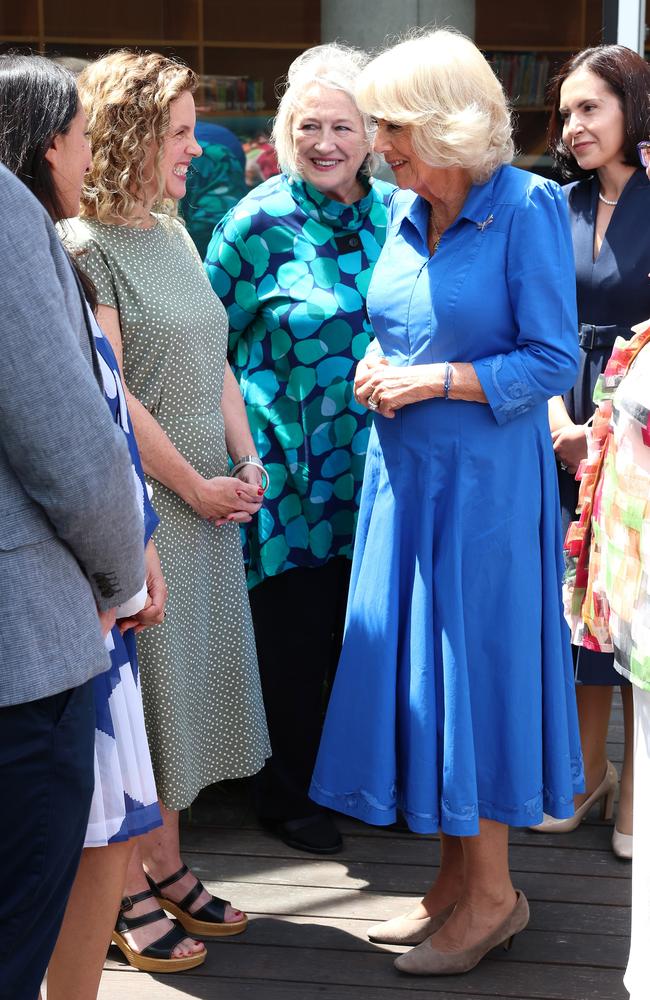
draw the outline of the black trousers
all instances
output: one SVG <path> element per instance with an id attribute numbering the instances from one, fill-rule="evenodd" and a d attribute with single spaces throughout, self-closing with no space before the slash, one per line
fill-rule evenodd
<path id="1" fill-rule="evenodd" d="M 257 813 L 261 819 L 275 821 L 303 818 L 318 812 L 319 808 L 307 795 L 319 743 L 324 715 L 341 648 L 351 564 L 346 558 L 336 557 L 321 567 L 293 569 L 264 581 L 250 592 L 251 603 L 264 701 L 271 740 L 272 756 L 255 780 Z"/>
<path id="2" fill-rule="evenodd" d="M 4 815 L 0 833 L 0 1000 L 35 1000 L 58 935 L 83 846 L 94 785 L 94 758 L 95 718 L 92 681 L 77 688 L 22 705 L 0 708 L 0 801 Z"/>

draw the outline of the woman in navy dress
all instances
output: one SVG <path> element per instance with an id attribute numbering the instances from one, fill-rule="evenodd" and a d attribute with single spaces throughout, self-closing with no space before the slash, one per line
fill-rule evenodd
<path id="1" fill-rule="evenodd" d="M 650 315 L 650 233 L 640 222 L 650 215 L 650 185 L 636 155 L 636 144 L 647 137 L 649 123 L 650 66 L 638 54 L 623 46 L 613 45 L 587 49 L 568 61 L 554 80 L 550 144 L 561 172 L 573 181 L 564 189 L 569 209 L 576 265 L 580 350 L 578 380 L 563 399 L 551 400 L 550 413 L 555 451 L 560 463 L 559 478 L 564 531 L 575 517 L 578 498 L 577 465 L 586 455 L 586 429 L 594 413 L 593 394 L 596 382 L 608 362 L 616 337 L 631 338 L 631 327 Z M 619 857 L 632 857 L 632 697 L 629 683 L 614 670 L 613 655 L 573 646 L 578 705 L 587 792 L 576 797 L 576 815 L 567 821 L 548 818 L 537 828 L 544 832 L 564 832 L 575 828 L 599 799 L 603 817 L 611 817 L 617 781 L 616 769 L 607 760 L 606 743 L 613 687 L 621 684 L 625 724 L 625 748 L 618 813 L 611 844 Z"/>
<path id="2" fill-rule="evenodd" d="M 523 826 L 542 819 L 543 807 L 559 816 L 570 816 L 582 773 L 569 641 L 561 606 L 562 549 L 557 483 L 546 401 L 574 384 L 578 351 L 572 254 L 566 206 L 558 185 L 509 166 L 513 151 L 509 116 L 503 91 L 480 52 L 463 36 L 438 30 L 381 54 L 361 75 L 359 106 L 379 119 L 375 147 L 391 165 L 400 188 L 390 202 L 386 243 L 375 268 L 368 295 L 368 310 L 382 357 L 360 363 L 355 384 L 356 397 L 377 413 L 369 443 L 353 565 L 344 644 L 310 793 L 322 804 L 376 824 L 391 824 L 401 810 L 411 830 L 422 833 L 441 831 L 441 866 L 438 878 L 412 913 L 370 930 L 373 941 L 420 945 L 396 961 L 399 970 L 419 974 L 464 972 L 528 923 L 526 898 L 512 887 L 508 865 L 508 824 Z"/>

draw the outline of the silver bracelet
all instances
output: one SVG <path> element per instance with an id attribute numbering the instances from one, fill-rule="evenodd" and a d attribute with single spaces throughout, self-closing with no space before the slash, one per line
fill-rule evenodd
<path id="1" fill-rule="evenodd" d="M 236 477 L 239 472 L 247 465 L 252 465 L 257 467 L 261 470 L 262 478 L 261 488 L 265 494 L 268 489 L 270 484 L 270 478 L 268 473 L 259 457 L 254 455 L 244 455 L 237 460 L 230 472 L 230 477 Z"/>
<path id="2" fill-rule="evenodd" d="M 444 366 L 443 397 L 446 401 L 450 398 L 449 394 L 452 385 L 454 370 L 452 366 L 449 362 L 445 362 Z"/>

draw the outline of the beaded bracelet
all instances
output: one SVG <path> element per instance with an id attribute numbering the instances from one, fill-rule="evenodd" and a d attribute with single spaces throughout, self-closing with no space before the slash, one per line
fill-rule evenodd
<path id="1" fill-rule="evenodd" d="M 444 370 L 443 391 L 443 396 L 446 400 L 450 399 L 449 394 L 452 384 L 454 370 L 452 366 L 449 362 L 445 362 Z"/>
<path id="2" fill-rule="evenodd" d="M 262 479 L 261 488 L 264 494 L 268 490 L 270 483 L 270 478 L 267 471 L 259 457 L 252 455 L 246 455 L 239 458 L 235 463 L 230 472 L 230 477 L 236 477 L 239 472 L 247 465 L 252 465 L 258 467 L 261 471 Z"/>

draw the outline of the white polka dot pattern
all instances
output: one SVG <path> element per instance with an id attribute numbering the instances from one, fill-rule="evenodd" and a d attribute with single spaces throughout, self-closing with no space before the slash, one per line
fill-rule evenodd
<path id="1" fill-rule="evenodd" d="M 155 482 L 153 502 L 161 521 L 155 537 L 169 591 L 166 623 L 138 635 L 138 651 L 147 731 L 159 794 L 168 808 L 185 809 L 204 786 L 218 780 L 257 773 L 270 753 L 238 527 L 230 524 L 218 528 L 203 520 L 173 492 Z M 220 402 L 225 367 L 228 326 L 225 311 L 211 288 L 189 237 L 180 222 L 159 215 L 153 229 L 111 226 L 88 220 L 73 220 L 65 236 L 82 253 L 78 260 L 97 286 L 99 302 L 119 310 L 123 339 L 125 381 L 131 391 L 153 414 L 177 448 L 204 477 L 227 474 L 228 463 Z"/>

